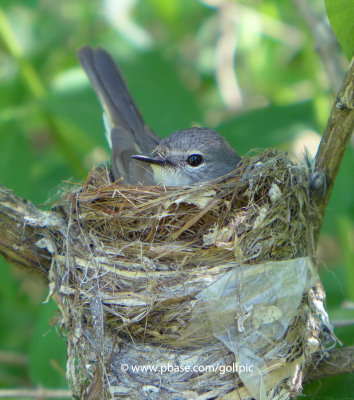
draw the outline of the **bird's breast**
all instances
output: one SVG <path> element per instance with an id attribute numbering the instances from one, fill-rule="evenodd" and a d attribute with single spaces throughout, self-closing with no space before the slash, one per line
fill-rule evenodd
<path id="1" fill-rule="evenodd" d="M 176 167 L 177 168 L 155 165 L 151 165 L 152 169 L 153 169 L 154 179 L 157 184 L 162 184 L 166 186 L 179 186 L 190 185 L 194 183 L 194 180 L 190 177 L 188 175 L 182 168 Z"/>

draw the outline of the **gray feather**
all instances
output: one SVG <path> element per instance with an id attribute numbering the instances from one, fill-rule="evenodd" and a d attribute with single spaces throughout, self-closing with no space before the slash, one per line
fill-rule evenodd
<path id="1" fill-rule="evenodd" d="M 129 91 L 122 75 L 119 69 L 109 54 L 101 48 L 93 49 L 89 46 L 85 46 L 78 51 L 79 60 L 89 79 L 103 108 L 105 116 L 104 118 L 110 144 L 112 148 L 112 160 L 113 174 L 115 179 L 122 177 L 126 183 L 134 184 L 139 183 L 149 184 L 153 182 L 151 170 L 146 165 L 142 166 L 142 164 L 130 159 L 130 156 L 137 153 L 150 153 L 156 146 L 160 142 L 161 138 L 151 131 L 145 123 Z"/>

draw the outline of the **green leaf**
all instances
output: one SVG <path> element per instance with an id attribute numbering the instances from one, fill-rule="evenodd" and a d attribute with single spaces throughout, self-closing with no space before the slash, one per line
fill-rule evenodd
<path id="1" fill-rule="evenodd" d="M 354 52 L 354 7 L 352 1 L 344 0 L 325 0 L 326 8 L 328 17 L 332 27 L 344 52 L 350 61 L 353 56 Z"/>

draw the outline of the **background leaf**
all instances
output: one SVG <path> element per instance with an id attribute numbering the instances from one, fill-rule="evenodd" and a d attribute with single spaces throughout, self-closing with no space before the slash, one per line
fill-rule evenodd
<path id="1" fill-rule="evenodd" d="M 342 47 L 344 52 L 350 61 L 354 54 L 354 6 L 352 1 L 344 0 L 325 0 L 328 18 L 335 33 Z"/>

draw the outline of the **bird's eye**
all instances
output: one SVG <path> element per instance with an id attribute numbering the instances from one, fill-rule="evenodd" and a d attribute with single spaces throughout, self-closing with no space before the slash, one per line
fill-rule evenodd
<path id="1" fill-rule="evenodd" d="M 196 167 L 200 165 L 203 161 L 203 156 L 199 154 L 191 154 L 187 159 L 188 164 L 193 167 Z"/>

